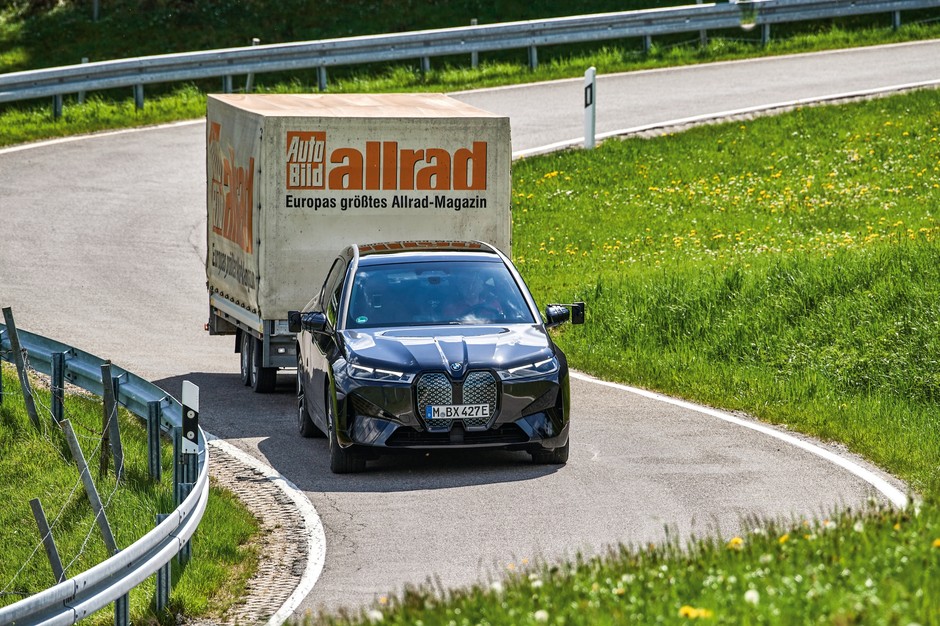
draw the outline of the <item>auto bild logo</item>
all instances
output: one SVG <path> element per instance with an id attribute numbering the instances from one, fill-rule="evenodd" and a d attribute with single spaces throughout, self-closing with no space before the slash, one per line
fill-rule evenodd
<path id="1" fill-rule="evenodd" d="M 487 189 L 487 171 L 488 145 L 486 141 L 473 141 L 471 147 L 461 147 L 452 151 L 436 147 L 425 147 L 416 149 L 400 148 L 398 141 L 365 141 L 363 149 L 328 142 L 326 131 L 288 131 L 286 135 L 286 189 L 291 190 L 327 190 L 444 191 L 482 191 Z"/>
<path id="2" fill-rule="evenodd" d="M 209 127 L 207 140 L 209 188 L 208 195 L 209 215 L 213 232 L 233 242 L 247 253 L 251 253 L 253 240 L 252 209 L 254 165 L 254 158 L 248 158 L 246 162 L 239 162 L 233 147 L 227 145 L 227 153 L 223 148 L 221 137 L 222 126 L 216 122 L 212 122 Z"/>

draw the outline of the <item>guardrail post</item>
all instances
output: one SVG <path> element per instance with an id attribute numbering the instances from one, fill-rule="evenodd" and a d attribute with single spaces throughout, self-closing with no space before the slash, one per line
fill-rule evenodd
<path id="1" fill-rule="evenodd" d="M 64 397 L 65 359 L 66 353 L 62 352 L 58 352 L 51 355 L 52 364 L 51 387 L 51 406 L 52 416 L 56 426 L 62 421 L 64 414 Z"/>
<path id="2" fill-rule="evenodd" d="M 62 117 L 63 111 L 63 96 L 59 94 L 53 96 L 53 116 L 54 120 L 58 120 Z"/>
<path id="3" fill-rule="evenodd" d="M 643 50 L 645 54 L 649 54 L 651 50 L 652 46 L 652 35 L 643 35 Z"/>
<path id="4" fill-rule="evenodd" d="M 892 14 L 892 26 L 894 30 L 900 29 L 901 25 L 901 11 L 894 11 Z"/>
<path id="5" fill-rule="evenodd" d="M 171 573 L 171 567 L 172 559 L 158 569 L 156 573 L 156 585 L 154 601 L 155 611 L 158 615 L 167 609 L 172 582 Z M 163 514 L 157 514 L 156 519 L 157 526 L 170 516 Z"/>
<path id="6" fill-rule="evenodd" d="M 770 24 L 766 23 L 761 25 L 761 43 L 764 47 L 769 44 L 771 39 L 771 29 Z"/>
<path id="7" fill-rule="evenodd" d="M 249 72 L 246 77 L 245 93 L 249 93 L 253 90 L 254 74 L 253 72 Z M 254 37 L 256 38 L 252 38 L 251 43 L 252 46 L 256 46 L 260 44 L 260 38 Z"/>
<path id="8" fill-rule="evenodd" d="M 533 45 L 528 47 L 528 61 L 530 70 L 536 70 L 538 66 L 538 62 L 537 47 Z"/>
<path id="9" fill-rule="evenodd" d="M 233 78 L 230 74 L 223 77 L 223 92 L 228 94 L 233 92 Z"/>
<path id="10" fill-rule="evenodd" d="M 78 104 L 83 104 L 85 99 L 86 92 L 83 89 L 78 92 L 77 98 Z M 89 58 L 84 56 L 81 60 L 81 64 L 85 64 L 89 63 Z"/>
<path id="11" fill-rule="evenodd" d="M 11 307 L 5 307 L 2 310 L 9 337 L 15 363 L 26 409 L 31 421 L 38 430 L 42 430 L 39 420 L 31 388 L 28 377 L 24 355 L 18 336 Z"/>
<path id="12" fill-rule="evenodd" d="M 707 30 L 703 29 L 699 31 L 699 40 L 700 47 L 704 48 L 707 46 L 708 42 Z M 696 4 L 700 5 L 703 4 L 703 0 L 696 0 Z"/>
<path id="13" fill-rule="evenodd" d="M 144 88 L 143 84 L 137 84 L 133 86 L 133 90 L 135 102 L 135 106 L 137 110 L 142 110 L 144 107 Z"/>
<path id="14" fill-rule="evenodd" d="M 430 61 L 430 57 L 421 57 L 420 63 L 420 67 L 422 74 L 426 74 L 430 72 L 431 65 Z"/>
<path id="15" fill-rule="evenodd" d="M 327 90 L 327 71 L 325 66 L 317 66 L 318 85 L 318 89 L 321 93 Z"/>
<path id="16" fill-rule="evenodd" d="M 30 501 L 30 506 L 35 520 L 39 529 L 40 535 L 57 584 L 64 580 L 64 571 L 58 551 L 40 501 L 37 497 Z"/>
<path id="17" fill-rule="evenodd" d="M 161 432 L 161 425 L 162 409 L 160 401 L 149 401 L 148 406 L 147 429 L 148 467 L 150 478 L 156 482 L 160 482 L 162 477 Z"/>
<path id="18" fill-rule="evenodd" d="M 86 493 L 95 515 L 95 520 L 99 527 L 106 547 L 110 555 L 117 555 L 118 549 L 109 524 L 106 513 L 99 496 L 80 446 L 69 420 L 67 419 L 61 423 L 73 458 L 77 464 Z"/>
<path id="19" fill-rule="evenodd" d="M 476 51 L 471 51 L 471 66 L 473 69 L 477 69 L 479 64 L 479 53 Z M 470 26 L 478 26 L 478 18 L 472 18 L 470 22 Z"/>
<path id="20" fill-rule="evenodd" d="M 596 68 L 592 66 L 585 72 L 584 89 L 584 146 L 587 150 L 595 147 L 596 123 Z"/>
<path id="21" fill-rule="evenodd" d="M 129 607 L 129 595 L 126 594 L 118 598 L 114 603 L 114 622 L 115 626 L 130 626 Z"/>

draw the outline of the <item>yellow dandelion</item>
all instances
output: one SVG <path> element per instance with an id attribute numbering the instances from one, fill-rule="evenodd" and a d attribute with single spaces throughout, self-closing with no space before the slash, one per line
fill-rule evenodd
<path id="1" fill-rule="evenodd" d="M 940 549 L 940 538 L 938 538 L 934 540 L 932 544 L 933 548 L 937 548 Z"/>
<path id="2" fill-rule="evenodd" d="M 778 540 L 779 543 L 782 544 L 786 543 L 789 539 L 790 538 L 789 534 L 783 534 Z"/>
<path id="3" fill-rule="evenodd" d="M 743 548 L 744 541 L 741 537 L 735 536 L 728 542 L 727 547 L 729 549 L 739 550 Z"/>

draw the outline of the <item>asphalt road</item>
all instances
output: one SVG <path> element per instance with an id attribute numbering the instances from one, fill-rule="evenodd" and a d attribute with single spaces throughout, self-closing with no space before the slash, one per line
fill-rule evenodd
<path id="1" fill-rule="evenodd" d="M 574 380 L 571 461 L 562 468 L 532 466 L 526 454 L 491 451 L 408 455 L 383 459 L 364 475 L 334 476 L 329 471 L 324 440 L 304 440 L 295 434 L 293 376 L 281 375 L 278 393 L 259 397 L 240 384 L 233 339 L 208 337 L 205 283 L 204 126 L 198 123 L 101 136 L 0 152 L 0 306 L 12 306 L 19 327 L 55 338 L 116 362 L 178 394 L 184 378 L 200 385 L 202 427 L 270 464 L 306 492 L 321 515 L 327 538 L 326 566 L 318 583 L 299 611 L 361 606 L 380 595 L 435 578 L 448 587 L 488 580 L 513 565 L 600 552 L 619 542 L 641 544 L 664 538 L 667 527 L 682 538 L 716 532 L 726 537 L 742 531 L 753 516 L 796 518 L 824 515 L 837 506 L 856 506 L 878 495 L 868 483 L 804 450 L 721 419 L 621 390 Z M 601 77 L 598 90 L 599 132 L 757 105 L 940 78 L 940 42 Z M 459 98 L 512 117 L 514 150 L 520 151 L 581 136 L 580 80 L 554 83 L 461 94 Z"/>

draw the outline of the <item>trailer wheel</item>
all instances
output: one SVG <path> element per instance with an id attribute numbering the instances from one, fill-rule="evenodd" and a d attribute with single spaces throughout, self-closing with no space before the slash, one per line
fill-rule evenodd
<path id="1" fill-rule="evenodd" d="M 263 367 L 261 363 L 263 352 L 263 345 L 259 339 L 253 337 L 251 353 L 250 384 L 255 393 L 270 393 L 274 391 L 276 383 L 277 367 Z"/>
<path id="2" fill-rule="evenodd" d="M 242 383 L 246 386 L 251 385 L 251 378 L 252 356 L 254 339 L 248 332 L 240 331 L 238 336 L 240 344 L 240 375 Z"/>

